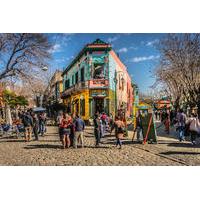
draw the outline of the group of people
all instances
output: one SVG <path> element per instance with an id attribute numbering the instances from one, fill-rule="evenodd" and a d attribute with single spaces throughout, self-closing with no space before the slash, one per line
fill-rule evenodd
<path id="1" fill-rule="evenodd" d="M 20 112 L 16 118 L 16 119 L 13 120 L 13 126 L 17 135 L 17 138 L 20 133 L 24 133 L 26 143 L 32 140 L 32 134 L 34 134 L 35 140 L 39 140 L 39 135 L 44 136 L 44 135 L 46 131 L 46 115 L 45 113 L 41 113 L 37 114 L 31 111 L 28 111 L 24 112 Z"/>
<path id="2" fill-rule="evenodd" d="M 58 123 L 59 131 L 60 141 L 62 141 L 63 147 L 63 149 L 68 148 L 71 146 L 72 146 L 77 149 L 78 143 L 80 141 L 82 147 L 84 147 L 84 133 L 85 125 L 84 121 L 80 118 L 78 114 L 72 116 L 64 112 L 65 113 L 60 113 L 57 118 L 57 125 Z"/>
<path id="3" fill-rule="evenodd" d="M 77 148 L 79 143 L 80 143 L 81 147 L 84 147 L 84 135 L 85 125 L 84 120 L 82 120 L 78 114 L 74 115 L 70 115 L 66 113 L 60 113 L 57 118 L 57 122 L 59 129 L 59 134 L 61 143 L 62 141 L 63 149 L 68 148 L 71 146 L 74 148 Z M 94 129 L 95 147 L 99 147 L 101 142 L 101 138 L 103 138 L 104 137 L 106 133 L 110 133 L 110 135 L 115 128 L 116 142 L 116 146 L 120 148 L 121 150 L 122 146 L 122 142 L 121 140 L 125 132 L 126 128 L 125 124 L 123 121 L 123 119 L 118 116 L 117 115 L 113 121 L 112 116 L 107 116 L 105 112 L 101 113 L 101 115 L 98 111 L 94 116 L 93 121 Z"/>
<path id="4" fill-rule="evenodd" d="M 104 137 L 104 132 L 105 128 L 103 127 L 108 126 L 110 135 L 115 128 L 116 144 L 117 148 L 119 146 L 120 150 L 122 147 L 122 139 L 126 131 L 126 124 L 123 117 L 117 116 L 116 115 L 115 120 L 111 119 L 113 118 L 108 116 L 104 113 L 102 115 L 97 112 L 94 117 L 94 121 L 93 119 L 94 125 L 94 132 L 96 143 L 96 147 L 99 147 L 100 141 L 101 143 L 101 138 Z"/>
<path id="5" fill-rule="evenodd" d="M 196 139 L 200 134 L 200 122 L 197 116 L 197 114 L 193 113 L 192 113 L 187 117 L 183 110 L 184 109 L 179 109 L 179 111 L 178 112 L 174 110 L 169 111 L 165 110 L 160 113 L 162 113 L 161 117 L 161 121 L 165 126 L 165 130 L 168 135 L 170 131 L 170 126 L 172 126 L 176 127 L 176 131 L 178 132 L 178 138 L 180 142 L 185 140 L 186 135 L 187 136 L 191 136 L 190 137 L 192 144 L 194 144 L 196 143 Z"/>

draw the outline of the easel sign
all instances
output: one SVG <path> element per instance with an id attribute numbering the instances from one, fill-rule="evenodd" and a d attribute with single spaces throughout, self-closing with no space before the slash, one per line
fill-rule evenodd
<path id="1" fill-rule="evenodd" d="M 157 135 L 154 121 L 153 112 L 149 112 L 151 113 L 147 113 L 146 116 L 143 117 L 143 133 L 144 139 L 143 144 L 146 144 L 146 142 L 151 143 L 157 143 Z"/>

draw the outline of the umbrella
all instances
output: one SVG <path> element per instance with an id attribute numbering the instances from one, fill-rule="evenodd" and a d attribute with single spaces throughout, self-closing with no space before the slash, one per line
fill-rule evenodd
<path id="1" fill-rule="evenodd" d="M 36 112 L 42 112 L 46 111 L 46 108 L 41 107 L 40 107 L 33 108 L 33 111 Z"/>

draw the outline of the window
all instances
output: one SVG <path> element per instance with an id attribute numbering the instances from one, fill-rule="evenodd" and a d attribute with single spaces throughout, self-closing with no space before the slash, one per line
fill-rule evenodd
<path id="1" fill-rule="evenodd" d="M 70 80 L 68 78 L 65 82 L 65 89 L 68 89 L 70 86 Z"/>
<path id="2" fill-rule="evenodd" d="M 72 85 L 74 85 L 74 75 L 72 75 Z"/>
<path id="3" fill-rule="evenodd" d="M 76 72 L 75 77 L 75 82 L 77 85 L 78 81 L 78 72 Z"/>
<path id="4" fill-rule="evenodd" d="M 81 82 L 84 82 L 85 81 L 84 72 L 84 66 L 81 70 Z"/>
<path id="5" fill-rule="evenodd" d="M 80 100 L 80 112 L 81 116 L 85 116 L 85 99 L 81 99 L 83 100 Z"/>
<path id="6" fill-rule="evenodd" d="M 105 78 L 104 71 L 104 66 L 101 64 L 94 64 L 94 69 L 93 78 L 96 79 L 101 79 Z"/>

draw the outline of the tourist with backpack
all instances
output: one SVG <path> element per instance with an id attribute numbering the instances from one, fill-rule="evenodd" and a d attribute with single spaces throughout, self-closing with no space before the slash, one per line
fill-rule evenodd
<path id="1" fill-rule="evenodd" d="M 25 129 L 25 140 L 26 142 L 30 142 L 32 138 L 32 134 L 33 120 L 30 114 L 31 113 L 25 112 L 27 113 L 23 114 L 22 121 L 23 124 Z"/>
<path id="2" fill-rule="evenodd" d="M 186 123 L 186 116 L 181 108 L 177 114 L 176 118 L 177 122 L 178 125 L 177 130 L 179 134 L 179 140 L 180 142 L 184 140 L 185 127 Z"/>
<path id="3" fill-rule="evenodd" d="M 41 134 L 41 136 L 44 136 L 45 130 L 46 129 L 45 126 L 46 122 L 46 118 L 45 113 L 41 113 L 39 116 L 39 134 Z"/>

